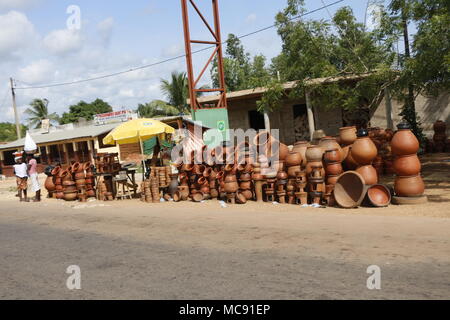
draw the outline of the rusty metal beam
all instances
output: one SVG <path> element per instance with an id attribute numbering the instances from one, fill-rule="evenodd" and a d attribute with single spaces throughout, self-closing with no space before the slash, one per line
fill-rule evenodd
<path id="1" fill-rule="evenodd" d="M 189 85 L 189 95 L 191 108 L 194 112 L 198 109 L 212 109 L 211 104 L 203 106 L 197 101 L 197 93 L 202 92 L 220 92 L 220 97 L 215 108 L 227 108 L 225 79 L 223 63 L 223 53 L 220 26 L 219 15 L 218 0 L 212 0 L 212 11 L 214 19 L 214 30 L 204 16 L 197 5 L 195 4 L 195 0 L 181 0 L 182 14 L 186 56 L 188 81 Z M 189 17 L 189 4 L 191 5 L 196 13 L 201 19 L 208 30 L 213 36 L 213 40 L 207 39 L 191 40 Z M 194 67 L 192 57 L 192 44 L 207 44 L 215 46 L 213 52 L 202 66 L 201 71 L 197 77 L 194 74 Z M 197 88 L 199 83 L 207 69 L 215 57 L 217 61 L 217 65 L 219 81 L 219 88 L 203 89 Z"/>

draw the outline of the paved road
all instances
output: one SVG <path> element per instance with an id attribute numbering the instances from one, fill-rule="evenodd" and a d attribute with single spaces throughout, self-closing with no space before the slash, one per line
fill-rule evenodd
<path id="1" fill-rule="evenodd" d="M 180 212 L 182 206 L 165 208 L 155 205 L 151 210 L 140 204 L 132 212 L 119 208 L 89 208 L 76 210 L 59 204 L 47 204 L 42 207 L 4 202 L 0 214 L 0 299 L 283 299 L 407 299 L 450 299 L 450 269 L 449 254 L 448 219 L 393 218 L 365 216 L 366 219 L 333 213 L 296 215 L 295 219 L 285 214 L 277 217 L 272 207 L 242 213 L 242 207 L 223 214 L 201 212 L 194 204 L 185 204 L 185 213 Z M 382 272 L 382 290 L 368 290 L 366 286 L 366 269 L 371 262 L 379 264 Z M 82 290 L 71 291 L 66 288 L 66 268 L 70 265 L 79 265 L 81 269 Z M 382 226 L 385 233 L 371 232 Z M 338 233 L 330 227 L 339 223 Z M 235 223 L 240 215 L 242 223 Z"/>

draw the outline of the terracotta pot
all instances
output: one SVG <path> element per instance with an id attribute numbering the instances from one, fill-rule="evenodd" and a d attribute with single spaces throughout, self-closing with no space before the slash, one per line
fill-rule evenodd
<path id="1" fill-rule="evenodd" d="M 395 134 L 391 141 L 392 154 L 399 156 L 404 155 L 416 154 L 419 149 L 419 142 L 411 130 L 409 125 L 405 123 L 402 123 L 397 126 L 399 130 Z"/>
<path id="2" fill-rule="evenodd" d="M 65 188 L 61 185 L 55 185 L 55 191 L 60 192 L 62 192 L 64 189 Z"/>
<path id="3" fill-rule="evenodd" d="M 92 188 L 91 190 L 88 190 L 86 191 L 86 195 L 89 197 L 95 197 L 96 195 L 94 190 Z"/>
<path id="4" fill-rule="evenodd" d="M 73 181 L 71 180 L 64 180 L 62 183 L 63 186 L 73 186 L 77 184 Z"/>
<path id="5" fill-rule="evenodd" d="M 287 173 L 289 177 L 293 178 L 297 177 L 295 176 L 298 174 L 296 173 L 301 171 L 301 166 L 299 165 L 295 166 L 288 167 Z"/>
<path id="6" fill-rule="evenodd" d="M 337 161 L 342 161 L 344 157 L 344 153 L 342 149 L 338 143 L 337 144 L 336 138 L 332 137 L 325 137 L 320 140 L 319 145 L 323 149 L 324 153 L 328 150 L 338 149 L 337 150 L 340 156 L 340 159 Z"/>
<path id="7" fill-rule="evenodd" d="M 422 177 L 419 175 L 415 175 L 413 176 L 397 176 L 395 180 L 394 189 L 397 196 L 404 197 L 415 197 L 423 195 L 425 187 Z"/>
<path id="8" fill-rule="evenodd" d="M 79 179 L 75 181 L 75 182 L 77 186 L 82 186 L 86 185 L 86 180 L 84 179 Z"/>
<path id="9" fill-rule="evenodd" d="M 358 136 L 357 140 L 353 144 L 351 150 L 351 156 L 360 166 L 371 164 L 377 155 L 378 151 L 375 145 L 372 141 L 368 136 L 367 130 L 363 129 L 358 131 Z"/>
<path id="10" fill-rule="evenodd" d="M 358 173 L 363 177 L 366 185 L 373 185 L 378 183 L 378 175 L 376 169 L 371 165 L 365 165 L 357 168 L 356 171 Z"/>
<path id="11" fill-rule="evenodd" d="M 239 188 L 239 187 L 236 176 L 232 174 L 230 174 L 226 176 L 224 180 L 225 184 L 224 185 L 224 191 L 227 193 L 235 193 Z"/>
<path id="12" fill-rule="evenodd" d="M 245 204 L 247 201 L 247 199 L 243 193 L 239 192 L 236 195 L 236 202 L 240 204 Z"/>
<path id="13" fill-rule="evenodd" d="M 445 122 L 441 120 L 437 120 L 434 124 L 433 126 L 433 130 L 437 133 L 445 133 L 446 131 L 446 124 Z"/>
<path id="14" fill-rule="evenodd" d="M 64 193 L 61 191 L 59 191 L 55 193 L 56 198 L 59 199 L 63 199 L 64 197 Z"/>
<path id="15" fill-rule="evenodd" d="M 329 149 L 325 151 L 324 156 L 324 161 L 327 163 L 336 163 L 341 161 L 345 158 L 341 158 L 341 154 L 339 153 L 338 149 L 334 148 L 336 149 Z"/>
<path id="16" fill-rule="evenodd" d="M 66 188 L 65 186 L 63 191 L 68 193 L 72 192 L 76 192 L 78 191 L 76 186 L 67 186 Z"/>
<path id="17" fill-rule="evenodd" d="M 368 204 L 369 204 L 376 207 L 384 207 L 388 206 L 391 202 L 391 193 L 389 189 L 385 185 L 375 184 L 377 185 L 370 186 L 367 192 L 367 200 Z"/>
<path id="18" fill-rule="evenodd" d="M 300 166 L 302 162 L 302 158 L 300 153 L 296 152 L 290 152 L 287 156 L 285 162 L 286 166 L 289 167 L 296 166 Z"/>
<path id="19" fill-rule="evenodd" d="M 282 180 L 287 180 L 288 178 L 288 174 L 286 172 L 282 171 L 278 171 L 278 173 L 276 177 L 278 181 L 279 179 L 279 181 Z"/>
<path id="20" fill-rule="evenodd" d="M 366 194 L 368 188 L 365 184 L 364 178 L 361 175 L 354 171 L 347 171 L 339 176 L 335 186 L 334 193 L 335 200 L 338 205 L 344 208 L 354 208 L 359 206 L 362 202 Z"/>
<path id="21" fill-rule="evenodd" d="M 335 185 L 339 177 L 339 175 L 328 175 L 327 178 L 327 185 Z"/>
<path id="22" fill-rule="evenodd" d="M 91 169 L 92 165 L 92 164 L 91 162 L 87 162 L 83 164 L 82 167 L 83 170 L 88 171 Z"/>
<path id="23" fill-rule="evenodd" d="M 251 181 L 252 177 L 251 179 L 251 174 L 249 173 L 242 173 L 239 178 L 240 181 Z"/>
<path id="24" fill-rule="evenodd" d="M 77 199 L 78 195 L 78 193 L 76 192 L 64 192 L 64 200 L 67 201 L 75 201 Z"/>
<path id="25" fill-rule="evenodd" d="M 270 147 L 270 155 L 276 159 L 283 161 L 285 160 L 289 152 L 289 148 L 284 144 L 276 140 L 275 140 L 270 143 L 272 143 Z"/>
<path id="26" fill-rule="evenodd" d="M 326 165 L 325 170 L 327 175 L 340 175 L 342 172 L 343 174 L 343 169 L 341 163 L 337 162 L 333 163 L 330 163 Z"/>
<path id="27" fill-rule="evenodd" d="M 253 197 L 253 192 L 250 190 L 242 190 L 240 193 L 244 195 L 244 196 L 247 200 L 251 200 Z"/>
<path id="28" fill-rule="evenodd" d="M 315 145 L 308 147 L 305 153 L 307 162 L 318 161 L 322 161 L 323 153 L 324 153 L 323 149 L 319 146 Z"/>
<path id="29" fill-rule="evenodd" d="M 51 192 L 55 191 L 56 187 L 54 182 L 54 178 L 52 176 L 48 176 L 45 181 L 44 187 L 45 187 L 48 192 Z"/>
<path id="30" fill-rule="evenodd" d="M 74 176 L 75 180 L 84 179 L 85 179 L 85 175 L 84 172 L 76 172 Z"/>
<path id="31" fill-rule="evenodd" d="M 306 141 L 300 141 L 295 143 L 293 148 L 292 151 L 300 153 L 302 157 L 302 166 L 305 166 L 306 164 L 306 151 L 307 149 L 310 145 L 310 143 Z"/>
<path id="32" fill-rule="evenodd" d="M 393 163 L 393 168 L 398 176 L 408 176 L 417 175 L 421 170 L 421 164 L 419 159 L 417 155 L 413 154 L 411 155 L 399 156 L 395 158 L 394 162 Z"/>
<path id="33" fill-rule="evenodd" d="M 345 164 L 347 169 L 351 170 L 355 170 L 358 166 L 358 164 L 354 159 L 352 155 L 352 147 L 353 145 L 349 146 L 348 147 L 348 153 L 344 161 Z"/>
<path id="34" fill-rule="evenodd" d="M 252 185 L 251 181 L 246 181 L 244 182 L 240 182 L 239 187 L 242 190 L 249 190 L 251 189 L 251 185 Z"/>
<path id="35" fill-rule="evenodd" d="M 309 176 L 311 174 L 313 166 L 321 166 L 322 168 L 322 176 L 325 176 L 326 173 L 324 167 L 323 169 L 323 165 L 322 161 L 311 161 L 306 164 L 305 171 L 307 176 Z"/>
<path id="36" fill-rule="evenodd" d="M 349 145 L 353 144 L 356 140 L 357 138 L 356 131 L 357 131 L 355 126 L 351 126 L 353 127 L 344 127 L 340 128 L 340 133 L 339 135 L 340 139 L 340 143 L 344 145 Z"/>
<path id="37" fill-rule="evenodd" d="M 57 176 L 58 176 L 61 170 L 61 167 L 56 167 L 51 171 L 51 175 L 56 177 Z"/>
<path id="38" fill-rule="evenodd" d="M 203 193 L 199 192 L 192 195 L 192 197 L 193 201 L 196 202 L 202 202 L 200 201 L 204 200 L 204 196 Z"/>
<path id="39" fill-rule="evenodd" d="M 75 162 L 71 167 L 71 171 L 72 173 L 81 172 L 83 169 L 82 165 L 78 162 Z"/>

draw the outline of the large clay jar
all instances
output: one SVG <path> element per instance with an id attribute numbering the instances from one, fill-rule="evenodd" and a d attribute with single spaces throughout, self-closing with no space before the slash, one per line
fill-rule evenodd
<path id="1" fill-rule="evenodd" d="M 401 123 L 397 126 L 399 130 L 395 134 L 391 141 L 391 145 L 392 153 L 397 156 L 415 154 L 419 151 L 419 141 L 410 129 L 409 124 L 405 123 Z"/>
<path id="2" fill-rule="evenodd" d="M 307 162 L 320 161 L 322 161 L 322 159 L 324 151 L 321 147 L 317 145 L 313 145 L 313 146 L 308 147 L 305 154 Z"/>
<path id="3" fill-rule="evenodd" d="M 357 134 L 358 138 L 354 143 L 351 149 L 351 156 L 358 164 L 362 166 L 371 164 L 377 155 L 378 151 L 375 145 L 372 141 L 368 136 L 368 131 L 365 129 L 360 129 Z"/>
<path id="4" fill-rule="evenodd" d="M 324 157 L 324 161 L 327 163 L 334 163 L 341 162 L 341 156 L 336 148 L 332 148 L 334 149 L 329 149 L 325 151 Z"/>
<path id="5" fill-rule="evenodd" d="M 309 176 L 312 172 L 313 167 L 317 167 L 321 166 L 322 167 L 321 171 L 321 175 L 324 176 L 325 176 L 326 173 L 324 167 L 323 169 L 323 165 L 322 161 L 311 161 L 309 162 L 308 162 L 305 168 L 306 175 Z"/>
<path id="6" fill-rule="evenodd" d="M 230 174 L 225 177 L 224 191 L 227 193 L 236 193 L 239 188 L 239 186 L 237 180 L 236 175 L 232 174 Z"/>
<path id="7" fill-rule="evenodd" d="M 285 160 L 286 167 L 297 166 L 301 165 L 302 161 L 302 158 L 300 153 L 296 152 L 290 152 L 287 156 Z"/>
<path id="8" fill-rule="evenodd" d="M 343 171 L 343 170 L 342 166 L 340 162 L 333 162 L 335 163 L 330 163 L 326 165 L 325 170 L 327 175 L 340 175 Z"/>
<path id="9" fill-rule="evenodd" d="M 422 196 L 424 192 L 425 188 L 423 180 L 419 174 L 414 176 L 397 176 L 395 180 L 394 189 L 397 196 L 404 197 L 413 197 Z"/>
<path id="10" fill-rule="evenodd" d="M 52 176 L 48 176 L 45 181 L 45 183 L 44 185 L 47 191 L 50 193 L 55 191 L 56 187 L 54 183 L 54 178 Z"/>
<path id="11" fill-rule="evenodd" d="M 300 153 L 302 157 L 302 161 L 301 165 L 304 166 L 306 165 L 306 151 L 307 149 L 310 145 L 310 143 L 306 141 L 300 141 L 295 143 L 293 148 L 292 151 L 292 152 L 296 152 Z"/>
<path id="12" fill-rule="evenodd" d="M 348 150 L 347 155 L 344 161 L 345 164 L 347 169 L 350 170 L 354 170 L 358 167 L 358 163 L 353 159 L 351 149 L 352 151 L 352 145 L 345 147 Z"/>
<path id="13" fill-rule="evenodd" d="M 417 155 L 416 154 L 412 154 L 410 155 L 400 156 L 396 157 L 393 163 L 393 167 L 397 175 L 402 176 L 406 176 L 417 175 L 421 170 L 421 164 L 419 159 Z"/>
<path id="14" fill-rule="evenodd" d="M 340 156 L 340 160 L 344 160 L 343 159 L 345 155 L 344 152 L 338 143 L 337 144 L 336 138 L 332 137 L 325 137 L 320 140 L 319 145 L 323 150 L 325 152 L 328 150 L 335 149 L 339 152 Z"/>
<path id="15" fill-rule="evenodd" d="M 357 137 L 356 132 L 356 127 L 352 126 L 353 127 L 346 127 L 340 128 L 340 143 L 344 145 L 348 145 L 352 144 L 356 141 Z"/>
<path id="16" fill-rule="evenodd" d="M 371 165 L 363 165 L 365 166 L 360 166 L 360 167 L 356 169 L 356 172 L 360 174 L 363 178 L 365 182 L 366 185 L 373 185 L 378 183 L 378 175 L 376 169 Z"/>

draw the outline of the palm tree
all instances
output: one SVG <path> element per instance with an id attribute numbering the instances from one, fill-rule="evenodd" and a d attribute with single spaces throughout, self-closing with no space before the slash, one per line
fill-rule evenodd
<path id="1" fill-rule="evenodd" d="M 59 116 L 55 113 L 49 114 L 48 109 L 48 105 L 49 101 L 46 99 L 34 99 L 30 104 L 31 108 L 26 109 L 25 113 L 29 115 L 28 122 L 30 127 L 39 128 L 42 120 L 47 119 L 51 121 L 59 121 Z"/>
<path id="2" fill-rule="evenodd" d="M 168 103 L 176 108 L 181 113 L 190 113 L 190 109 L 187 103 L 189 93 L 188 86 L 188 81 L 187 76 L 185 72 L 180 72 L 174 71 L 171 75 L 171 80 L 161 79 L 161 89 L 164 94 L 168 100 Z"/>
<path id="3" fill-rule="evenodd" d="M 149 103 L 141 104 L 138 105 L 137 112 L 140 118 L 152 118 L 166 116 L 174 116 L 180 113 L 178 109 L 170 105 L 163 101 L 159 100 L 154 100 Z"/>

